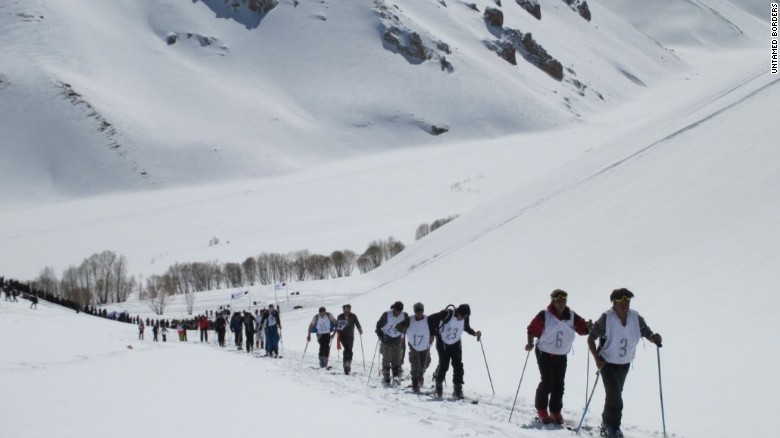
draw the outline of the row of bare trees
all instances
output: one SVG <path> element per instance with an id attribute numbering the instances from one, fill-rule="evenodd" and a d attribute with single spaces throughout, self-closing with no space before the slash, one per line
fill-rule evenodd
<path id="1" fill-rule="evenodd" d="M 69 299 L 83 306 L 104 304 L 125 301 L 134 288 L 139 288 L 139 299 L 148 299 L 150 309 L 161 315 L 170 297 L 174 295 L 184 295 L 188 313 L 192 312 L 194 301 L 194 292 L 226 288 L 236 288 L 261 284 L 265 285 L 293 281 L 315 280 L 351 276 L 357 267 L 362 274 L 374 269 L 404 249 L 404 244 L 391 237 L 385 240 L 373 240 L 361 256 L 350 250 L 337 250 L 328 255 L 315 254 L 305 249 L 287 254 L 273 253 L 263 253 L 256 257 L 249 257 L 241 263 L 230 262 L 222 263 L 215 261 L 204 262 L 174 263 L 163 275 L 152 275 L 144 280 L 128 275 L 126 258 L 108 250 L 94 254 L 83 260 L 80 265 L 67 268 L 59 279 L 52 267 L 45 267 L 33 282 L 36 288 L 52 295 Z"/>
<path id="2" fill-rule="evenodd" d="M 32 283 L 35 288 L 51 295 L 71 300 L 84 306 L 90 304 L 98 305 L 116 302 L 124 302 L 135 287 L 136 283 L 135 279 L 128 275 L 126 258 L 111 251 L 106 250 L 100 253 L 96 253 L 84 259 L 80 265 L 67 268 L 63 273 L 62 277 L 58 278 L 53 268 L 49 267 L 44 268 L 39 275 Z"/>
<path id="3" fill-rule="evenodd" d="M 424 223 L 418 226 L 415 235 L 415 240 L 418 240 L 458 217 L 458 215 L 453 215 L 446 218 L 441 218 L 436 220 L 430 224 Z"/>

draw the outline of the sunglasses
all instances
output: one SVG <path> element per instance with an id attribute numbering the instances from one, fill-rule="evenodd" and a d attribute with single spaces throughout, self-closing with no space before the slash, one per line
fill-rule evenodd
<path id="1" fill-rule="evenodd" d="M 624 296 L 617 297 L 612 301 L 615 302 L 620 303 L 624 301 L 629 302 L 630 302 L 631 299 L 632 298 L 626 295 L 622 295 Z"/>
<path id="2" fill-rule="evenodd" d="M 568 295 L 566 292 L 558 292 L 560 293 L 553 294 L 552 297 L 553 300 L 566 300 Z"/>

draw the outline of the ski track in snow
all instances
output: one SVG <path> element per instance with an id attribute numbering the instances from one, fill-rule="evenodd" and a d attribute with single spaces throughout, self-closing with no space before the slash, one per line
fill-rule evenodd
<path id="1" fill-rule="evenodd" d="M 348 397 L 350 403 L 361 404 L 372 403 L 378 413 L 416 419 L 421 428 L 431 428 L 439 431 L 446 430 L 456 437 L 486 436 L 501 437 L 573 436 L 574 432 L 566 428 L 540 425 L 533 420 L 533 401 L 518 400 L 512 416 L 512 423 L 508 422 L 513 403 L 512 397 L 496 397 L 490 394 L 472 392 L 465 384 L 466 401 L 458 401 L 451 398 L 451 369 L 444 387 L 443 399 L 432 397 L 433 385 L 432 373 L 436 364 L 435 354 L 425 376 L 425 387 L 420 394 L 411 393 L 408 365 L 405 365 L 403 380 L 399 386 L 387 388 L 382 385 L 377 365 L 381 359 L 378 355 L 369 379 L 368 374 L 371 367 L 370 359 L 366 356 L 365 373 L 358 349 L 353 359 L 353 374 L 344 376 L 340 358 L 336 359 L 331 355 L 329 371 L 318 367 L 316 342 L 312 342 L 313 351 L 307 351 L 305 357 L 301 351 L 282 351 L 281 359 L 264 358 L 264 352 L 252 353 L 260 366 L 309 390 L 323 391 L 340 398 Z M 589 413 L 578 436 L 585 437 L 599 437 L 599 413 Z M 567 427 L 576 427 L 582 414 L 582 406 L 563 409 Z M 646 431 L 626 425 L 622 428 L 628 435 L 635 438 L 656 437 L 661 433 Z M 246 351 L 238 351 L 226 334 L 227 346 L 221 349 L 226 354 L 247 355 Z M 207 344 L 194 344 L 201 347 L 219 349 L 213 339 Z M 421 435 L 427 434 L 421 429 Z M 471 400 L 478 400 L 474 405 Z"/>

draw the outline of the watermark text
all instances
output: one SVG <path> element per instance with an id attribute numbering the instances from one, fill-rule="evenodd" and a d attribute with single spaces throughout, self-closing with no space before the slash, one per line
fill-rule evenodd
<path id="1" fill-rule="evenodd" d="M 771 65 L 770 72 L 774 75 L 778 74 L 778 3 L 770 3 L 771 27 Z"/>

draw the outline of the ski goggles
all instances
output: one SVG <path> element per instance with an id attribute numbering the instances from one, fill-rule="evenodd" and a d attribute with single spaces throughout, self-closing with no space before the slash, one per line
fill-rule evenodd
<path id="1" fill-rule="evenodd" d="M 624 301 L 629 302 L 630 302 L 631 298 L 630 296 L 626 295 L 622 295 L 614 298 L 613 301 L 614 302 L 620 303 Z"/>
<path id="2" fill-rule="evenodd" d="M 563 291 L 557 291 L 559 292 L 554 292 L 551 296 L 553 300 L 566 300 L 568 296 L 567 292 Z"/>

